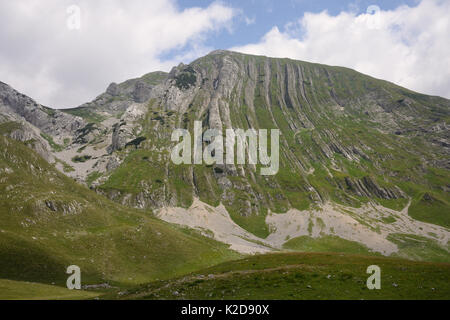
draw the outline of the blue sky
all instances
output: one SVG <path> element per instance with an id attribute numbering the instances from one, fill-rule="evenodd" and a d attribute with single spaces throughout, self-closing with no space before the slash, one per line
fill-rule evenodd
<path id="1" fill-rule="evenodd" d="M 229 0 L 220 2 L 228 6 L 242 10 L 242 16 L 237 17 L 231 33 L 224 30 L 207 39 L 205 45 L 218 49 L 225 49 L 246 44 L 251 42 L 255 42 L 266 34 L 273 26 L 277 26 L 282 30 L 287 23 L 300 19 L 305 12 L 317 13 L 327 10 L 330 15 L 337 15 L 343 11 L 350 11 L 358 14 L 365 13 L 368 7 L 375 4 L 384 10 L 389 10 L 394 9 L 402 5 L 407 5 L 412 7 L 417 5 L 419 1 L 413 0 L 359 0 L 355 1 L 329 0 L 265 0 Z M 193 7 L 205 7 L 214 1 L 202 0 L 181 0 L 177 2 L 180 9 L 185 9 Z M 180 51 L 175 49 L 172 53 L 164 53 L 168 56 Z M 248 25 L 245 18 L 249 19 L 252 23 Z"/>
<path id="2" fill-rule="evenodd" d="M 356 0 L 350 1 L 308 0 L 217 0 L 213 1 L 199 0 L 22 0 L 18 1 L 0 1 L 0 80 L 45 105 L 57 108 L 75 107 L 93 99 L 104 91 L 111 82 L 119 83 L 155 70 L 167 71 L 181 62 L 187 63 L 216 49 L 228 49 L 245 53 L 288 58 L 332 65 L 344 66 L 372 76 L 390 81 L 418 92 L 450 98 L 450 0 Z M 367 12 L 370 6 L 376 6 L 377 12 Z"/>

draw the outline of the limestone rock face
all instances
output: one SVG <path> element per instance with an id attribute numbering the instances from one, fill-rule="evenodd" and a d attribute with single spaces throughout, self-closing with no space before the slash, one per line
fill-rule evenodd
<path id="1" fill-rule="evenodd" d="M 9 128 L 9 130 L 3 132 L 4 135 L 16 140 L 23 142 L 28 146 L 35 151 L 47 161 L 50 162 L 54 162 L 54 157 L 51 151 L 51 148 L 49 144 L 45 139 L 40 136 L 38 129 L 34 127 L 30 124 L 13 117 L 4 118 L 0 120 L 0 127 L 3 126 L 7 127 L 12 124 L 15 124 Z"/>
<path id="2" fill-rule="evenodd" d="M 147 101 L 150 99 L 151 95 L 151 86 L 146 85 L 146 83 L 142 81 L 139 81 L 135 83 L 135 88 L 133 93 L 134 101 L 138 103 L 142 103 Z"/>
<path id="3" fill-rule="evenodd" d="M 386 164 L 404 157 L 410 160 L 420 158 L 423 164 L 420 170 L 423 175 L 429 166 L 447 167 L 441 158 L 448 154 L 448 127 L 442 116 L 449 113 L 449 100 L 420 95 L 388 83 L 374 79 L 344 68 L 331 67 L 286 59 L 274 59 L 218 50 L 187 65 L 180 64 L 146 92 L 141 80 L 117 85 L 128 93 L 127 111 L 136 102 L 147 107 L 141 116 L 125 119 L 126 112 L 115 127 L 109 151 L 128 150 L 126 145 L 142 135 L 147 140 L 137 148 L 150 152 L 139 161 L 149 162 L 149 171 L 161 173 L 158 178 L 151 175 L 142 178 L 136 189 L 142 190 L 135 194 L 113 194 L 129 205 L 141 206 L 166 205 L 175 202 L 180 205 L 188 205 L 192 194 L 214 203 L 222 202 L 229 209 L 242 216 L 260 215 L 266 208 L 281 213 L 292 207 L 302 209 L 306 206 L 319 206 L 330 201 L 338 201 L 357 206 L 359 198 L 374 201 L 407 199 L 409 195 L 398 184 L 411 178 L 407 170 L 396 171 Z M 261 129 L 277 128 L 281 130 L 280 150 L 281 172 L 276 176 L 262 177 L 254 166 L 230 164 L 192 167 L 174 167 L 170 161 L 170 135 L 174 128 L 185 128 L 192 132 L 194 120 L 202 121 L 204 129 L 248 128 Z M 413 138 L 422 140 L 427 145 L 428 155 L 423 157 L 418 149 L 406 147 Z M 181 179 L 186 192 L 181 194 L 173 184 L 174 174 Z M 136 98 L 136 88 L 144 94 Z M 399 151 L 397 143 L 406 148 Z"/>
<path id="4" fill-rule="evenodd" d="M 108 87 L 106 91 L 106 93 L 112 96 L 118 96 L 120 94 L 120 90 L 119 86 L 115 83 L 111 83 Z"/>
<path id="5" fill-rule="evenodd" d="M 22 117 L 22 118 L 47 134 L 54 136 L 59 136 L 72 135 L 78 129 L 82 127 L 85 123 L 82 118 L 73 116 L 60 111 L 48 108 L 38 104 L 32 99 L 20 93 L 3 83 L 0 83 L 0 102 L 2 105 L 4 111 L 8 111 Z"/>
<path id="6" fill-rule="evenodd" d="M 170 73 L 154 72 L 120 83 L 111 83 L 105 92 L 92 101 L 72 110 L 54 110 L 40 105 L 4 84 L 0 85 L 0 113 L 16 121 L 23 121 L 35 128 L 39 143 L 36 147 L 44 155 L 45 151 L 74 169 L 65 173 L 83 182 L 87 181 L 98 192 L 128 206 L 153 209 L 166 206 L 190 206 L 194 197 L 212 205 L 222 204 L 234 218 L 246 227 L 271 212 L 281 213 L 292 209 L 303 210 L 319 209 L 333 203 L 359 208 L 363 204 L 388 204 L 400 207 L 424 192 L 436 201 L 424 201 L 431 206 L 438 205 L 448 208 L 450 141 L 449 126 L 450 100 L 423 95 L 349 69 L 286 59 L 278 59 L 217 50 L 187 65 L 181 64 L 173 68 Z M 275 176 L 261 176 L 261 165 L 222 164 L 174 165 L 170 159 L 170 153 L 175 143 L 171 141 L 172 132 L 177 128 L 186 129 L 193 135 L 194 121 L 201 121 L 204 129 L 280 129 L 280 168 Z M 22 142 L 30 139 L 31 133 L 16 131 L 8 133 Z M 41 133 L 47 135 L 47 139 L 40 138 Z"/>

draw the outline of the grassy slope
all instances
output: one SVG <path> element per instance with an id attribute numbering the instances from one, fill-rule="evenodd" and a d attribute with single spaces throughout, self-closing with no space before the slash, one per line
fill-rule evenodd
<path id="1" fill-rule="evenodd" d="M 413 201 L 408 211 L 409 215 L 415 219 L 427 222 L 444 226 L 450 229 L 449 201 L 448 197 L 436 195 L 432 196 L 427 193 L 423 194 L 419 194 Z"/>
<path id="2" fill-rule="evenodd" d="M 390 234 L 387 239 L 395 243 L 398 247 L 399 251 L 393 254 L 393 256 L 403 257 L 408 259 L 417 260 L 439 262 L 444 262 L 449 263 L 450 261 L 449 252 L 450 246 L 448 243 L 446 249 L 430 239 L 412 234 L 400 234 L 396 233 L 394 234 Z"/>
<path id="3" fill-rule="evenodd" d="M 319 238 L 315 239 L 311 237 L 307 236 L 302 236 L 295 238 L 291 239 L 283 245 L 284 248 L 289 249 L 296 251 L 307 252 L 334 252 L 349 253 L 367 255 L 376 255 L 362 244 L 356 242 L 343 239 L 336 236 L 323 236 Z"/>
<path id="4" fill-rule="evenodd" d="M 190 272 L 194 270 L 239 257 L 225 245 L 204 237 L 193 231 L 179 228 L 154 218 L 151 213 L 127 208 L 112 202 L 80 185 L 60 173 L 22 143 L 0 136 L 0 278 L 22 281 L 30 281 L 64 286 L 67 278 L 65 271 L 67 266 L 74 264 L 81 266 L 83 284 L 107 282 L 127 286 L 159 279 L 164 279 Z"/>
<path id="5" fill-rule="evenodd" d="M 236 261 L 228 262 L 195 273 L 185 277 L 167 281 L 154 282 L 130 292 L 125 298 L 130 299 L 251 299 L 255 300 L 266 299 L 450 299 L 450 264 L 444 264 L 417 262 L 390 258 L 330 253 L 281 253 L 255 256 Z M 369 265 L 378 265 L 381 269 L 381 290 L 368 290 L 366 286 L 368 275 L 366 271 Z"/>
<path id="6" fill-rule="evenodd" d="M 91 291 L 75 290 L 69 290 L 66 288 L 56 286 L 30 282 L 15 281 L 11 280 L 0 279 L 0 300 L 73 300 L 78 300 L 95 298 L 101 294 Z"/>

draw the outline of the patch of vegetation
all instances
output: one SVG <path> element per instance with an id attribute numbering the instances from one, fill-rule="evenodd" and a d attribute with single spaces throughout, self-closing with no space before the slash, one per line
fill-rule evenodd
<path id="1" fill-rule="evenodd" d="M 49 135 L 42 132 L 40 134 L 42 138 L 44 138 L 49 144 L 54 151 L 59 152 L 63 150 L 64 150 L 64 146 L 58 144 L 54 142 L 53 138 Z"/>
<path id="2" fill-rule="evenodd" d="M 391 216 L 386 216 L 388 217 L 382 217 L 381 220 L 385 223 L 390 224 L 396 222 L 396 221 L 395 217 Z"/>
<path id="3" fill-rule="evenodd" d="M 340 237 L 327 235 L 328 236 L 322 236 L 318 238 L 314 238 L 307 236 L 303 236 L 291 239 L 283 244 L 283 248 L 297 251 L 310 252 L 338 252 L 358 254 L 371 255 L 381 255 L 371 251 L 370 249 L 359 243 L 341 238 Z"/>
<path id="4" fill-rule="evenodd" d="M 76 156 L 71 159 L 73 161 L 71 162 L 78 163 L 83 163 L 91 159 L 93 157 L 89 155 L 83 155 L 81 156 Z"/>
<path id="5" fill-rule="evenodd" d="M 400 211 L 405 208 L 405 207 L 408 203 L 408 199 L 404 198 L 399 198 L 401 199 L 388 199 L 390 200 L 384 199 L 378 199 L 377 201 L 383 206 L 387 208 L 394 209 L 392 210 Z"/>
<path id="6" fill-rule="evenodd" d="M 53 117 L 55 115 L 56 111 L 57 110 L 44 106 L 42 106 L 42 110 L 50 116 Z"/>
<path id="7" fill-rule="evenodd" d="M 439 196 L 432 193 L 422 193 L 412 201 L 412 203 L 408 210 L 408 214 L 413 218 L 418 220 L 435 224 L 450 228 L 450 204 Z"/>
<path id="8" fill-rule="evenodd" d="M 89 186 L 91 186 L 93 182 L 97 180 L 98 179 L 103 176 L 103 174 L 97 171 L 94 171 L 89 174 L 86 179 L 86 184 Z"/>
<path id="9" fill-rule="evenodd" d="M 81 153 L 86 149 L 87 145 L 85 145 L 77 149 L 77 153 Z"/>
<path id="10" fill-rule="evenodd" d="M 92 123 L 99 123 L 105 120 L 106 119 L 105 117 L 90 110 L 86 107 L 76 107 L 78 108 L 65 109 L 61 109 L 60 111 L 76 116 L 78 116 L 82 118 L 86 121 Z"/>
<path id="11" fill-rule="evenodd" d="M 59 162 L 63 167 L 63 171 L 66 173 L 72 172 L 76 170 L 70 165 L 66 163 L 66 162 L 59 159 L 56 159 L 56 162 Z"/>
<path id="12" fill-rule="evenodd" d="M 21 124 L 17 122 L 9 121 L 8 122 L 0 123 L 0 134 L 3 135 L 12 133 L 14 131 L 22 128 Z"/>
<path id="13" fill-rule="evenodd" d="M 152 120 L 157 121 L 159 121 L 162 126 L 163 124 L 164 126 L 165 122 L 164 118 L 158 115 L 158 116 L 152 118 Z"/>
<path id="14" fill-rule="evenodd" d="M 119 190 L 120 192 L 137 194 L 143 190 L 141 182 L 144 181 L 151 181 L 154 179 L 164 180 L 164 174 L 160 170 L 158 164 L 153 161 L 148 161 L 154 159 L 154 154 L 146 150 L 138 149 L 139 150 L 132 151 L 124 161 L 119 168 L 118 168 L 110 175 L 108 179 L 100 188 L 106 191 L 115 190 Z M 140 160 L 145 157 L 148 159 L 144 161 Z"/>
<path id="15" fill-rule="evenodd" d="M 155 71 L 157 72 L 152 72 L 145 75 L 141 77 L 141 80 L 145 81 L 147 84 L 154 85 L 158 85 L 168 77 L 168 73 L 159 71 Z"/>
<path id="16" fill-rule="evenodd" d="M 138 137 L 127 143 L 126 143 L 125 147 L 132 146 L 133 146 L 137 149 L 142 142 L 146 140 L 146 138 L 141 136 L 139 137 Z"/>
<path id="17" fill-rule="evenodd" d="M 233 209 L 229 210 L 231 219 L 240 226 L 244 229 L 257 236 L 264 239 L 270 234 L 269 228 L 266 223 L 265 219 L 267 215 L 267 211 L 257 214 L 253 214 L 249 216 L 244 216 L 239 212 L 235 212 Z"/>
<path id="18" fill-rule="evenodd" d="M 195 72 L 192 67 L 189 66 L 186 68 L 175 77 L 175 85 L 180 89 L 188 89 L 196 83 L 197 79 L 196 73 Z"/>
<path id="19" fill-rule="evenodd" d="M 392 255 L 396 256 L 403 257 L 408 257 L 409 259 L 430 261 L 437 262 L 450 262 L 450 255 L 449 251 L 450 247 L 448 244 L 446 249 L 440 245 L 435 241 L 431 239 L 416 235 L 412 234 L 391 234 L 386 238 L 390 241 L 394 242 L 399 248 L 399 252 Z"/>

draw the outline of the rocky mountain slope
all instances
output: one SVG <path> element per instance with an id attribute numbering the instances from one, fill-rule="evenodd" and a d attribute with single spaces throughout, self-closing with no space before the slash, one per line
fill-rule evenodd
<path id="1" fill-rule="evenodd" d="M 419 94 L 385 81 L 372 78 L 349 69 L 284 59 L 277 59 L 225 51 L 216 51 L 187 65 L 180 64 L 169 73 L 156 72 L 118 84 L 111 84 L 104 93 L 91 102 L 77 108 L 66 110 L 54 110 L 41 106 L 2 83 L 0 93 L 1 120 L 4 124 L 4 134 L 30 144 L 62 172 L 86 184 L 97 192 L 125 206 L 143 209 L 156 209 L 160 217 L 175 223 L 188 224 L 183 217 L 176 218 L 166 213 L 191 207 L 196 199 L 205 207 L 228 215 L 232 224 L 240 228 L 234 239 L 244 235 L 259 246 L 279 249 L 292 238 L 307 236 L 315 238 L 326 235 L 335 236 L 361 243 L 372 250 L 387 254 L 398 253 L 408 234 L 414 235 L 418 246 L 429 241 L 448 253 L 448 239 L 450 223 L 450 136 L 449 132 L 450 100 Z M 203 128 L 280 129 L 280 170 L 274 177 L 259 175 L 259 165 L 175 165 L 170 161 L 171 135 L 175 128 L 184 128 L 192 132 L 195 120 L 202 120 Z M 217 229 L 202 221 L 193 226 L 222 240 Z"/>
<path id="2" fill-rule="evenodd" d="M 226 245 L 202 236 L 197 232 L 173 226 L 153 217 L 151 213 L 121 206 L 85 188 L 59 172 L 50 164 L 24 144 L 8 137 L 0 136 L 0 278 L 18 281 L 32 281 L 65 287 L 67 277 L 66 268 L 71 265 L 77 265 L 82 269 L 82 285 L 99 285 L 101 287 L 133 285 L 183 274 L 240 256 L 228 249 Z M 0 295 L 5 294 L 1 285 Z"/>

